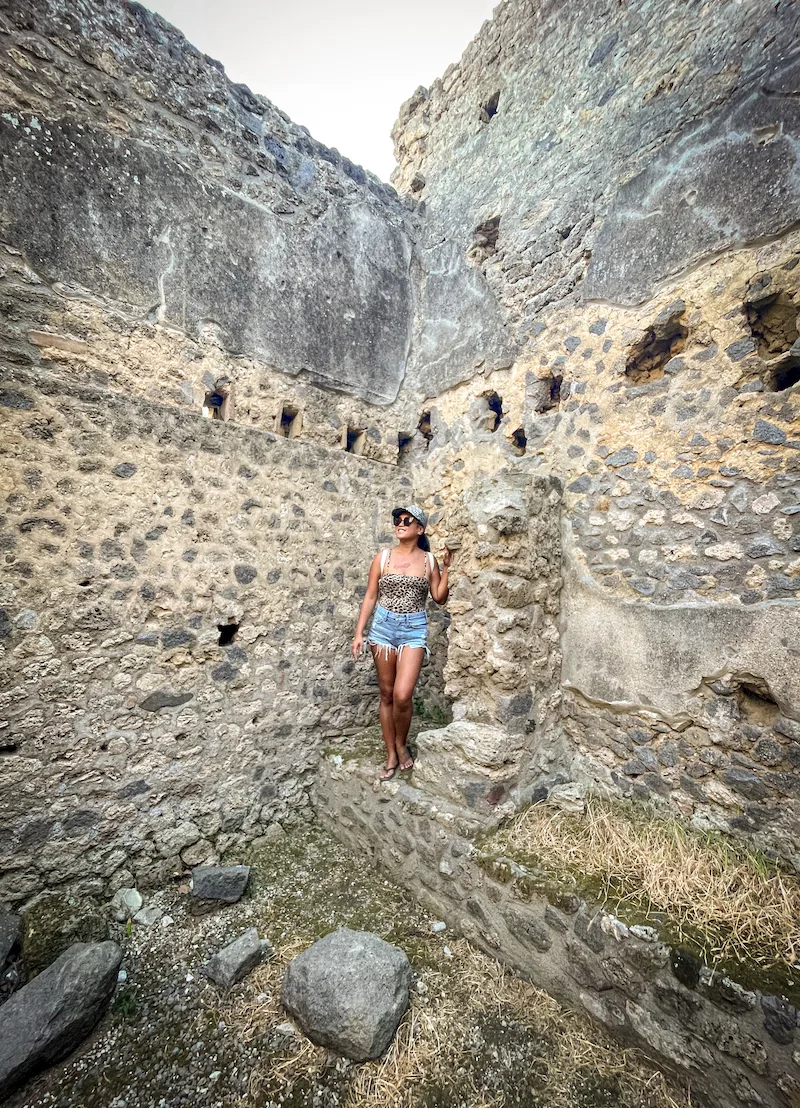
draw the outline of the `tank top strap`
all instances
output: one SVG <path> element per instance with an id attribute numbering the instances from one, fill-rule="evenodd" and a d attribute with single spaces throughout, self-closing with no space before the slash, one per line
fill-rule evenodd
<path id="1" fill-rule="evenodd" d="M 434 560 L 434 554 L 429 550 L 426 554 L 426 575 L 429 580 L 433 572 Z"/>
<path id="2" fill-rule="evenodd" d="M 388 562 L 390 551 L 387 547 L 381 552 L 380 565 L 380 577 L 384 574 L 386 566 Z"/>

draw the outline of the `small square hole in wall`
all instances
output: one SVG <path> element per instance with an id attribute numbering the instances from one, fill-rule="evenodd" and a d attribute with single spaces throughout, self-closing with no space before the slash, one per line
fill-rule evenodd
<path id="1" fill-rule="evenodd" d="M 218 644 L 223 646 L 231 644 L 235 639 L 238 631 L 240 627 L 240 623 L 231 622 L 218 625 L 219 636 L 218 640 Z"/>
<path id="2" fill-rule="evenodd" d="M 293 405 L 288 404 L 283 406 L 276 420 L 276 433 L 280 435 L 291 439 L 299 436 L 302 428 L 302 414 L 299 408 Z"/>
<path id="3" fill-rule="evenodd" d="M 362 428 L 356 428 L 348 427 L 343 431 L 342 440 L 342 444 L 346 452 L 359 455 L 363 453 L 366 436 L 366 431 Z"/>
<path id="4" fill-rule="evenodd" d="M 482 122 L 488 122 L 497 114 L 500 96 L 500 92 L 496 91 L 482 104 L 479 115 Z"/>
<path id="5" fill-rule="evenodd" d="M 233 417 L 232 397 L 230 389 L 216 388 L 205 394 L 201 413 L 204 417 L 226 421 Z"/>
<path id="6" fill-rule="evenodd" d="M 493 432 L 497 430 L 501 422 L 503 414 L 502 403 L 502 398 L 494 391 L 484 394 L 488 409 L 492 416 L 488 423 L 488 429 Z"/>
<path id="7" fill-rule="evenodd" d="M 433 437 L 433 431 L 430 411 L 424 411 L 420 417 L 418 425 L 418 432 L 422 435 L 426 442 L 426 450 Z"/>
<path id="8" fill-rule="evenodd" d="M 398 463 L 401 463 L 409 457 L 414 435 L 407 432 L 398 432 Z"/>
<path id="9" fill-rule="evenodd" d="M 526 454 L 527 440 L 523 427 L 520 427 L 512 432 L 511 439 L 511 445 L 519 456 Z"/>

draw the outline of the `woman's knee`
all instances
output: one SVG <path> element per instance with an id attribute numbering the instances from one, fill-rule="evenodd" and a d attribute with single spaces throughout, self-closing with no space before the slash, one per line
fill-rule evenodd
<path id="1" fill-rule="evenodd" d="M 410 710 L 412 706 L 413 690 L 407 691 L 403 689 L 399 691 L 396 687 L 393 692 L 393 699 L 395 707 L 402 711 Z"/>
<path id="2" fill-rule="evenodd" d="M 385 705 L 392 705 L 395 700 L 393 686 L 380 686 L 379 690 L 381 703 Z"/>

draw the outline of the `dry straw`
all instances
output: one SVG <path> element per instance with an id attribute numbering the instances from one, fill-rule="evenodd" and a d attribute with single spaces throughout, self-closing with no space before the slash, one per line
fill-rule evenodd
<path id="1" fill-rule="evenodd" d="M 332 1072 L 340 1075 L 341 1108 L 410 1108 L 429 1103 L 431 1082 L 448 1091 L 458 1074 L 458 1102 L 472 1108 L 505 1108 L 504 1092 L 488 1092 L 468 1029 L 487 1016 L 520 1023 L 541 1053 L 542 1065 L 533 1103 L 547 1104 L 549 1108 L 574 1108 L 585 1101 L 575 1093 L 574 1075 L 588 1073 L 595 1080 L 615 1081 L 618 1108 L 691 1108 L 689 1097 L 674 1089 L 637 1052 L 621 1048 L 580 1015 L 563 1011 L 554 1000 L 460 939 L 451 943 L 452 957 L 439 968 L 426 960 L 420 969 L 411 1004 L 388 1051 L 380 1060 L 355 1066 L 297 1034 L 276 1051 L 266 1048 L 263 1063 L 254 1070 L 240 1108 L 285 1103 L 306 1103 L 296 1091 L 330 1085 Z M 279 1004 L 280 985 L 287 962 L 306 944 L 294 943 L 279 950 L 274 958 L 250 976 L 247 989 L 230 997 L 231 1007 L 215 1012 L 247 1042 L 255 1039 L 274 1044 L 280 1024 L 287 1019 Z M 515 1079 L 525 1083 L 530 1076 L 522 1068 Z M 311 1092 L 307 1102 L 317 1102 Z"/>
<path id="2" fill-rule="evenodd" d="M 712 961 L 734 960 L 747 963 L 794 966 L 800 961 L 800 883 L 761 855 L 738 847 L 720 835 L 699 833 L 674 820 L 663 818 L 644 810 L 589 797 L 583 814 L 556 811 L 544 804 L 531 807 L 492 840 L 492 850 L 500 850 L 520 860 L 532 859 L 556 880 L 585 882 L 619 912 L 625 904 L 641 911 L 664 913 L 679 937 L 699 943 Z"/>

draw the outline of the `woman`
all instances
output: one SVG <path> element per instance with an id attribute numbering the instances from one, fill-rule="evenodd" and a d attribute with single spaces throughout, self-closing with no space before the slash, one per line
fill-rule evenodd
<path id="1" fill-rule="evenodd" d="M 364 650 L 364 628 L 374 608 L 375 612 L 367 642 L 371 647 L 376 667 L 380 691 L 380 721 L 387 754 L 385 766 L 380 775 L 380 780 L 390 780 L 397 771 L 412 770 L 414 763 L 406 744 L 412 716 L 412 696 L 427 649 L 427 621 L 425 610 L 428 591 L 437 603 L 444 604 L 449 595 L 448 574 L 452 554 L 446 548 L 441 574 L 425 533 L 428 517 L 419 506 L 413 504 L 405 508 L 395 508 L 392 513 L 397 544 L 389 550 L 379 551 L 372 560 L 366 593 L 361 608 L 352 646 L 352 655 L 356 660 Z"/>

